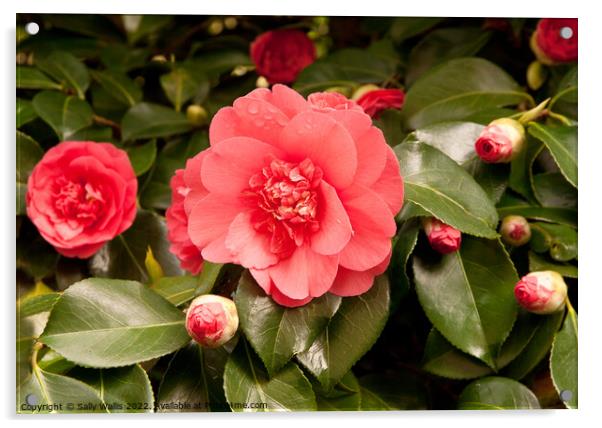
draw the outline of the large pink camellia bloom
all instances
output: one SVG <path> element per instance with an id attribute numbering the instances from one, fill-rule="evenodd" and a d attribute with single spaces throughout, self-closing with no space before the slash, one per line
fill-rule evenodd
<path id="1" fill-rule="evenodd" d="M 261 287 L 279 303 L 290 307 L 302 305 L 327 292 L 343 296 L 359 295 L 370 289 L 376 276 L 386 269 L 391 254 L 391 239 L 397 229 L 393 217 L 402 208 L 403 184 L 395 155 L 369 117 L 356 103 L 337 93 L 314 93 L 306 100 L 295 91 L 283 85 L 275 85 L 272 90 L 257 89 L 217 112 L 210 126 L 210 148 L 200 153 L 187 166 L 183 175 L 192 177 L 188 185 L 191 190 L 184 196 L 184 205 L 188 210 L 188 235 L 205 260 L 218 263 L 236 263 L 248 268 Z"/>

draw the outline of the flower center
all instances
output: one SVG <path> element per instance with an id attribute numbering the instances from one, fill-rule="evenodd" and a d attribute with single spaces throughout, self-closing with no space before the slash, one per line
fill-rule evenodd
<path id="1" fill-rule="evenodd" d="M 249 188 L 244 194 L 256 208 L 251 219 L 255 230 L 271 235 L 270 246 L 271 251 L 283 258 L 288 257 L 294 250 L 296 246 L 301 246 L 305 241 L 307 236 L 319 229 L 319 223 L 316 218 L 318 207 L 318 195 L 316 190 L 322 178 L 322 170 L 314 165 L 311 160 L 307 159 L 297 164 L 275 159 L 258 173 L 251 177 L 249 181 Z"/>
<path id="2" fill-rule="evenodd" d="M 94 222 L 102 211 L 105 203 L 101 192 L 90 183 L 71 181 L 64 177 L 60 177 L 57 181 L 54 193 L 54 205 L 57 212 L 67 220 L 75 220 L 86 226 Z"/>

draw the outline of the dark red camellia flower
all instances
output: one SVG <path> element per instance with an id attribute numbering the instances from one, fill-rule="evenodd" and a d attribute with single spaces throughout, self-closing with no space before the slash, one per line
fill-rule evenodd
<path id="1" fill-rule="evenodd" d="M 29 178 L 26 198 L 27 214 L 42 236 L 47 241 L 61 254 L 68 257 L 87 258 L 97 252 L 104 244 L 130 227 L 134 220 L 136 213 L 137 180 L 127 154 L 109 143 L 83 142 L 61 142 L 49 150 L 33 170 Z"/>
<path id="2" fill-rule="evenodd" d="M 306 34 L 299 30 L 275 30 L 266 32 L 258 36 L 251 45 L 250 52 L 251 59 L 255 63 L 258 74 L 267 78 L 270 83 L 290 83 L 294 81 L 298 75 L 304 68 L 313 63 L 316 57 L 316 51 L 313 42 L 308 38 Z"/>
<path id="3" fill-rule="evenodd" d="M 400 109 L 404 103 L 405 93 L 399 89 L 377 89 L 366 93 L 359 98 L 357 102 L 364 110 L 368 115 L 376 119 L 382 111 L 386 109 Z"/>
<path id="4" fill-rule="evenodd" d="M 534 49 L 536 54 L 540 60 L 545 63 L 561 63 L 575 61 L 578 57 L 578 20 L 575 18 L 544 18 L 539 21 L 534 37 L 535 44 Z"/>

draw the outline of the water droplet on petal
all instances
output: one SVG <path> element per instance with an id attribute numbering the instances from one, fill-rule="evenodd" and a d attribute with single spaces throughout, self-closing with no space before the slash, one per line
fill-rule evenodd
<path id="1" fill-rule="evenodd" d="M 258 113 L 259 112 L 259 108 L 257 104 L 255 103 L 250 103 L 247 108 L 248 113 L 253 114 L 253 115 Z"/>

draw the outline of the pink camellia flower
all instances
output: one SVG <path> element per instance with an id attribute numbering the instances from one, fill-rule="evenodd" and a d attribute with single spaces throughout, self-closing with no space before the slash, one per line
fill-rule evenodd
<path id="1" fill-rule="evenodd" d="M 524 217 L 515 215 L 510 215 L 503 218 L 500 228 L 500 233 L 503 241 L 510 245 L 519 246 L 526 244 L 531 239 L 531 230 L 528 222 Z"/>
<path id="2" fill-rule="evenodd" d="M 578 20 L 575 18 L 544 18 L 539 21 L 536 29 L 531 39 L 531 47 L 537 58 L 541 62 L 547 65 L 552 65 L 576 61 L 578 57 Z"/>
<path id="3" fill-rule="evenodd" d="M 61 254 L 67 257 L 87 258 L 97 252 L 104 244 L 130 227 L 136 215 L 136 202 L 137 180 L 126 152 L 117 148 L 110 143 L 80 142 L 73 141 L 61 143 L 49 149 L 33 170 L 28 180 L 28 187 L 26 196 L 27 214 L 42 236 L 47 241 Z"/>
<path id="4" fill-rule="evenodd" d="M 564 306 L 567 295 L 567 287 L 561 275 L 554 271 L 541 271 L 539 272 L 532 272 L 527 275 L 522 277 L 515 287 L 515 296 L 517 301 L 522 307 L 531 312 L 538 314 L 549 314 L 561 310 Z"/>
<path id="5" fill-rule="evenodd" d="M 190 336 L 198 343 L 205 347 L 214 348 L 221 346 L 230 340 L 235 334 L 238 328 L 239 320 L 236 307 L 233 301 L 221 296 L 208 294 L 199 296 L 192 301 L 187 312 L 186 321 L 186 328 Z"/>
<path id="6" fill-rule="evenodd" d="M 517 120 L 506 118 L 501 118 L 493 121 L 483 129 L 475 144 L 475 149 L 477 154 L 484 162 L 491 163 L 506 163 L 511 161 L 523 148 L 525 141 L 525 133 L 524 128 Z"/>
<path id="7" fill-rule="evenodd" d="M 184 191 L 184 209 L 188 216 L 188 235 L 205 260 L 217 263 L 236 263 L 248 268 L 261 287 L 279 303 L 285 306 L 300 306 L 327 292 L 343 296 L 360 295 L 372 287 L 374 277 L 385 270 L 391 251 L 391 239 L 396 231 L 394 216 L 401 208 L 403 197 L 403 183 L 395 154 L 385 141 L 382 133 L 355 103 L 336 93 L 312 94 L 307 101 L 295 91 L 283 85 L 275 85 L 272 90 L 261 88 L 235 100 L 233 106 L 220 109 L 210 124 L 210 148 L 200 153 L 187 164 L 183 177 L 188 191 Z"/>
<path id="8" fill-rule="evenodd" d="M 461 232 L 458 230 L 448 225 L 433 217 L 423 218 L 423 226 L 425 233 L 432 248 L 436 251 L 442 254 L 446 254 L 454 252 L 460 248 L 461 242 Z"/>
<path id="9" fill-rule="evenodd" d="M 298 30 L 286 29 L 284 30 L 275 30 L 266 32 L 258 36 L 252 43 L 250 49 L 250 55 L 252 60 L 256 66 L 257 73 L 266 78 L 271 83 L 290 83 L 294 81 L 299 73 L 306 67 L 315 61 L 316 57 L 316 50 L 312 41 L 308 38 L 306 34 Z"/>
<path id="10" fill-rule="evenodd" d="M 381 112 L 386 109 L 401 109 L 405 99 L 405 93 L 399 89 L 376 89 L 367 92 L 360 97 L 357 102 L 364 110 L 369 115 L 374 118 L 378 118 Z"/>
<path id="11" fill-rule="evenodd" d="M 186 197 L 191 190 L 190 186 L 190 181 L 187 183 L 186 179 L 190 180 L 192 177 L 186 175 L 184 169 L 178 169 L 172 178 L 170 184 L 172 192 L 172 198 L 170 207 L 166 210 L 166 220 L 168 231 L 168 238 L 171 244 L 169 250 L 179 258 L 181 267 L 191 273 L 196 275 L 201 271 L 202 265 L 202 257 L 200 251 L 191 241 L 188 234 L 188 218 L 190 206 L 187 211 L 184 202 Z M 197 161 L 195 157 L 187 162 L 189 165 Z"/>

